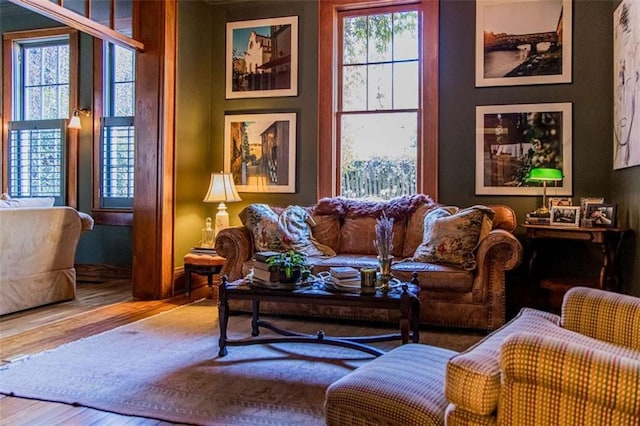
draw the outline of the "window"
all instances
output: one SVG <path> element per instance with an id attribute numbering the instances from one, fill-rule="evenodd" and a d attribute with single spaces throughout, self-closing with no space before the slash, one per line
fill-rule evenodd
<path id="1" fill-rule="evenodd" d="M 54 196 L 56 205 L 75 205 L 75 170 L 76 164 L 71 155 L 77 145 L 77 138 L 68 136 L 66 127 L 70 102 L 76 92 L 77 37 L 75 32 L 64 29 L 52 29 L 11 33 L 4 34 L 4 49 L 11 54 L 4 57 L 10 59 L 3 62 L 3 73 L 8 91 L 3 107 L 3 117 L 11 118 L 5 124 L 6 131 L 3 135 L 3 189 L 13 197 Z"/>
<path id="2" fill-rule="evenodd" d="M 134 125 L 135 105 L 135 52 L 108 42 L 96 42 L 95 47 L 99 54 L 93 57 L 98 63 L 102 64 L 103 74 L 94 76 L 94 83 L 97 94 L 95 98 L 102 101 L 93 106 L 101 116 L 99 134 L 96 139 L 95 178 L 97 186 L 94 190 L 94 213 L 97 223 L 110 224 L 130 224 L 134 192 L 134 162 L 135 154 L 134 143 L 135 129 Z"/>
<path id="3" fill-rule="evenodd" d="M 335 0 L 320 3 L 320 74 L 336 77 L 319 79 L 320 108 L 318 197 L 340 195 L 353 198 L 389 199 L 397 196 L 424 192 L 436 198 L 437 180 L 437 39 L 438 6 L 436 1 L 409 2 L 397 1 L 386 7 L 359 7 L 363 4 L 370 6 L 372 2 Z"/>

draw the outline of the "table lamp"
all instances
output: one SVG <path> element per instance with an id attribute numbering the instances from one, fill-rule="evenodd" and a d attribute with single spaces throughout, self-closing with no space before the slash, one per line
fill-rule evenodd
<path id="1" fill-rule="evenodd" d="M 217 235 L 221 230 L 229 227 L 229 216 L 226 210 L 225 202 L 236 202 L 241 200 L 235 187 L 232 174 L 220 172 L 221 173 L 212 173 L 208 190 L 203 201 L 209 203 L 219 203 L 217 212 L 215 218 L 215 227 L 213 231 L 213 238 L 205 238 L 203 231 L 203 237 L 202 246 L 213 246 L 213 241 Z M 211 231 L 211 218 L 207 218 L 205 223 L 209 224 L 208 230 Z"/>
<path id="2" fill-rule="evenodd" d="M 562 170 L 551 168 L 535 168 L 531 169 L 528 180 L 534 182 L 543 182 L 543 202 L 542 206 L 536 209 L 535 213 L 541 215 L 549 214 L 549 210 L 547 206 L 546 197 L 546 192 L 547 182 L 555 182 L 563 180 Z"/>

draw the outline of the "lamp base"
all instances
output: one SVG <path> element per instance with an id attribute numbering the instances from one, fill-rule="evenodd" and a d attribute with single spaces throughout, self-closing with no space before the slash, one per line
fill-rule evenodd
<path id="1" fill-rule="evenodd" d="M 532 213 L 534 213 L 538 216 L 540 217 L 545 216 L 549 216 L 550 214 L 550 212 L 548 208 L 544 206 L 541 206 Z"/>

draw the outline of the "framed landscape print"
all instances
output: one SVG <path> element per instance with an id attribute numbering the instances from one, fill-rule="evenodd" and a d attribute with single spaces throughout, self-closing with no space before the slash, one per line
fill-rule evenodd
<path id="1" fill-rule="evenodd" d="M 640 165 L 640 24 L 640 2 L 636 0 L 623 0 L 614 12 L 613 26 L 614 88 L 614 127 L 613 168 L 618 169 Z"/>
<path id="2" fill-rule="evenodd" d="M 572 103 L 544 103 L 542 104 L 527 104 L 480 106 L 476 107 L 476 194 L 491 195 L 543 195 L 543 188 L 541 182 L 529 182 L 528 177 L 531 169 L 542 167 L 562 170 L 563 179 L 559 182 L 550 182 L 547 186 L 547 195 L 551 197 L 572 195 Z"/>
<path id="3" fill-rule="evenodd" d="M 283 193 L 295 193 L 296 152 L 296 113 L 275 113 L 267 114 L 225 115 L 224 159 L 224 171 L 232 173 L 238 192 Z"/>
<path id="4" fill-rule="evenodd" d="M 476 87 L 561 83 L 570 83 L 572 75 L 572 0 L 476 0 Z"/>
<path id="5" fill-rule="evenodd" d="M 298 92 L 298 16 L 285 17 L 226 23 L 226 99 L 241 98 L 287 96 L 297 96 Z"/>

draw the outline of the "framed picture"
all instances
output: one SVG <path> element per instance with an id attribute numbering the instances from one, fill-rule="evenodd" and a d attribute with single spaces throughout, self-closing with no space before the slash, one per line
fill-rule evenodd
<path id="1" fill-rule="evenodd" d="M 593 227 L 616 227 L 616 222 L 617 204 L 589 204 L 587 208 L 587 213 L 586 218 L 592 222 L 590 222 Z"/>
<path id="2" fill-rule="evenodd" d="M 527 181 L 531 168 L 543 167 L 559 169 L 563 175 L 562 181 L 547 183 L 547 195 L 552 197 L 561 196 L 571 196 L 572 187 L 572 103 L 547 103 L 545 104 L 532 104 L 481 106 L 476 107 L 476 194 L 495 195 L 543 195 L 543 187 L 541 183 Z"/>
<path id="3" fill-rule="evenodd" d="M 296 113 L 275 113 L 267 114 L 225 115 L 224 161 L 224 171 L 232 173 L 238 192 L 279 193 L 295 193 L 296 151 Z"/>
<path id="4" fill-rule="evenodd" d="M 297 96 L 298 92 L 298 16 L 285 17 L 236 22 L 226 23 L 226 99 L 243 98 L 287 96 Z"/>
<path id="5" fill-rule="evenodd" d="M 551 209 L 551 207 L 557 207 L 572 206 L 572 199 L 567 197 L 550 197 L 548 201 L 548 208 Z"/>
<path id="6" fill-rule="evenodd" d="M 580 206 L 555 206 L 550 209 L 550 225 L 555 226 L 571 226 L 578 227 L 580 223 Z"/>
<path id="7" fill-rule="evenodd" d="M 572 82 L 572 0 L 476 0 L 476 87 L 496 86 L 567 83 Z"/>
<path id="8" fill-rule="evenodd" d="M 613 169 L 618 169 L 640 165 L 640 130 L 636 123 L 640 123 L 640 82 L 638 78 L 640 71 L 640 3 L 636 0 L 623 0 L 616 9 L 613 16 L 613 34 L 614 108 Z"/>
<path id="9" fill-rule="evenodd" d="M 604 198 L 600 197 L 583 197 L 580 199 L 580 203 L 581 213 L 586 220 L 587 216 L 588 205 L 595 204 L 600 204 L 604 203 Z"/>

